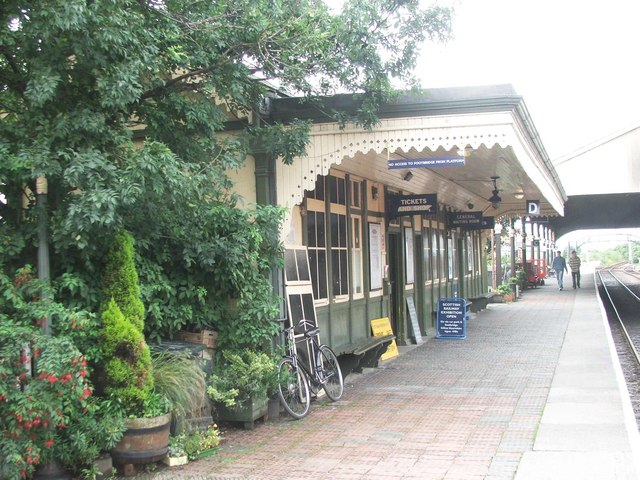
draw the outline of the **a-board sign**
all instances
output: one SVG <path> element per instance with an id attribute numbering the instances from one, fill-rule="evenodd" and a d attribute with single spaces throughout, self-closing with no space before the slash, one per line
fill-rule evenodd
<path id="1" fill-rule="evenodd" d="M 466 338 L 466 325 L 467 317 L 466 302 L 464 298 L 440 298 L 438 304 L 436 331 L 436 338 L 462 339 Z"/>
<path id="2" fill-rule="evenodd" d="M 374 337 L 378 337 L 390 335 L 393 335 L 393 332 L 390 321 L 388 317 L 379 318 L 371 320 L 371 325 L 372 333 Z M 395 339 L 391 341 L 391 342 L 384 354 L 380 358 L 381 360 L 385 360 L 399 355 L 399 353 Z"/>
<path id="3" fill-rule="evenodd" d="M 407 297 L 406 300 L 410 323 L 412 327 L 415 341 L 417 345 L 423 343 L 422 336 L 420 330 L 415 306 L 413 297 Z"/>

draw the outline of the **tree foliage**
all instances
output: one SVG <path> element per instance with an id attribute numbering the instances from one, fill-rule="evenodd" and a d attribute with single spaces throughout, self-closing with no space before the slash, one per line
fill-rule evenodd
<path id="1" fill-rule="evenodd" d="M 363 105 L 353 118 L 334 111 L 327 114 L 365 126 L 374 124 L 377 105 L 393 95 L 392 82 L 414 85 L 410 73 L 420 43 L 426 39 L 443 39 L 448 37 L 451 11 L 441 7 L 420 8 L 420 0 L 348 0 L 340 14 L 331 14 L 319 0 L 99 0 L 0 0 L 3 25 L 0 36 L 0 189 L 6 200 L 0 203 L 0 264 L 9 271 L 36 260 L 35 181 L 39 175 L 48 179 L 48 208 L 52 255 L 51 271 L 59 299 L 70 305 L 98 310 L 101 299 L 100 278 L 109 239 L 123 227 L 136 238 L 138 271 L 147 318 L 147 331 L 152 337 L 173 332 L 187 324 L 214 326 L 230 313 L 221 298 L 264 300 L 265 285 L 254 278 L 271 267 L 266 251 L 277 258 L 277 220 L 281 213 L 263 206 L 247 212 L 239 209 L 226 171 L 241 167 L 252 144 L 287 161 L 304 151 L 309 125 L 304 120 L 285 126 L 257 120 L 253 110 L 265 96 L 277 91 L 312 98 L 340 91 L 358 92 Z M 273 300 L 259 306 L 263 318 L 272 313 Z"/>

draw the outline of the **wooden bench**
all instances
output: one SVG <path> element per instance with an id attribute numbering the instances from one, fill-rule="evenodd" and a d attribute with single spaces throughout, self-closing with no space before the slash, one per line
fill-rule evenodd
<path id="1" fill-rule="evenodd" d="M 495 294 L 494 292 L 486 292 L 488 293 L 481 294 L 473 297 L 469 297 L 468 302 L 471 306 L 471 312 L 477 312 L 485 309 L 490 302 L 492 298 Z"/>
<path id="2" fill-rule="evenodd" d="M 385 335 L 387 336 L 369 337 L 359 342 L 335 348 L 335 353 L 339 357 L 339 361 L 342 371 L 344 377 L 353 371 L 361 372 L 363 368 L 371 368 L 377 366 L 380 358 L 385 352 L 395 337 L 394 335 Z"/>

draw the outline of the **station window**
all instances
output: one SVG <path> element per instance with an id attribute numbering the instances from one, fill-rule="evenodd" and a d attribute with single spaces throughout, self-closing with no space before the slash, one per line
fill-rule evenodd
<path id="1" fill-rule="evenodd" d="M 312 211 L 307 211 L 307 230 L 308 252 L 313 290 L 315 300 L 328 299 L 327 284 L 327 258 L 325 235 L 326 224 L 324 212 Z"/>
<path id="2" fill-rule="evenodd" d="M 346 215 L 331 213 L 331 247 L 332 269 L 332 280 L 333 294 L 336 296 L 348 295 L 349 291 L 348 266 L 347 259 L 347 238 Z"/>
<path id="3" fill-rule="evenodd" d="M 352 278 L 353 280 L 352 285 L 354 295 L 359 295 L 363 293 L 363 276 L 362 253 L 362 222 L 360 217 L 353 217 L 352 222 L 353 227 L 352 244 L 351 257 L 352 255 Z"/>
<path id="4" fill-rule="evenodd" d="M 316 300 L 328 300 L 330 292 L 336 298 L 347 300 L 352 283 L 356 291 L 362 291 L 362 253 L 359 247 L 353 253 L 352 262 L 358 273 L 351 279 L 349 275 L 349 241 L 347 217 L 347 203 L 352 204 L 362 191 L 360 182 L 352 182 L 348 186 L 359 185 L 352 189 L 360 192 L 355 196 L 349 187 L 350 198 L 347 194 L 347 179 L 334 175 L 324 177 L 317 177 L 315 190 L 306 193 L 306 200 L 307 211 L 306 222 L 307 244 L 314 296 Z M 353 239 L 354 245 L 360 243 L 361 231 Z M 359 212 L 354 218 L 361 218 Z M 352 227 L 357 228 L 355 222 Z"/>

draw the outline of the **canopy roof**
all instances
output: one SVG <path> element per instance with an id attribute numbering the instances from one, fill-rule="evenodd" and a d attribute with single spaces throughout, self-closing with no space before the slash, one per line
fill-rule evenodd
<path id="1" fill-rule="evenodd" d="M 543 216 L 563 215 L 566 196 L 558 176 L 543 147 L 523 100 L 509 84 L 493 86 L 431 89 L 420 95 L 403 95 L 394 102 L 383 106 L 379 114 L 380 122 L 370 131 L 351 125 L 343 129 L 322 113 L 337 108 L 355 111 L 359 104 L 356 96 L 341 95 L 325 98 L 320 107 L 301 102 L 300 98 L 279 98 L 272 101 L 270 115 L 271 119 L 287 122 L 296 118 L 314 120 L 306 156 L 297 159 L 289 166 L 278 163 L 278 178 L 283 179 L 278 186 L 278 203 L 291 207 L 301 202 L 305 190 L 313 190 L 316 174 L 326 175 L 332 166 L 413 194 L 437 193 L 439 203 L 457 210 L 482 210 L 487 215 L 527 215 L 526 200 L 540 200 Z M 389 168 L 389 160 L 405 160 L 409 161 L 464 156 L 464 165 L 396 168 Z M 492 196 L 494 185 L 492 177 L 500 177 L 495 181 L 502 201 L 495 210 L 488 199 Z M 404 179 L 408 170 L 413 174 L 410 182 Z"/>

